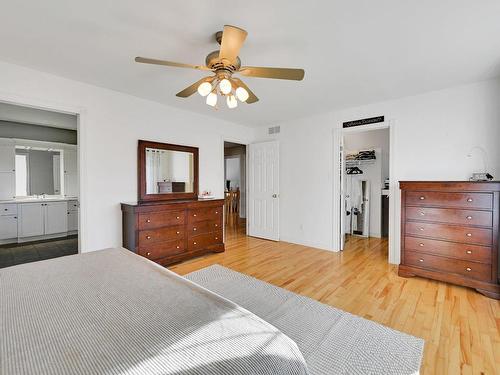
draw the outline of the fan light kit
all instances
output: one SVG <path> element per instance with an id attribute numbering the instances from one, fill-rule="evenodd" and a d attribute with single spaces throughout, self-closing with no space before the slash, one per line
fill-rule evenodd
<path id="1" fill-rule="evenodd" d="M 206 65 L 194 65 L 140 57 L 135 58 L 136 62 L 142 63 L 195 69 L 205 71 L 212 71 L 214 75 L 203 78 L 175 95 L 184 98 L 188 97 L 197 91 L 201 96 L 206 97 L 206 104 L 213 107 L 217 107 L 218 95 L 226 96 L 226 103 L 229 108 L 237 108 L 238 100 L 250 104 L 259 100 L 243 81 L 233 76 L 233 74 L 239 74 L 250 77 L 268 78 L 301 81 L 304 77 L 304 69 L 241 66 L 241 61 L 238 54 L 247 36 L 247 31 L 234 26 L 226 25 L 223 30 L 215 34 L 216 41 L 220 44 L 220 50 L 211 52 L 206 58 Z"/>

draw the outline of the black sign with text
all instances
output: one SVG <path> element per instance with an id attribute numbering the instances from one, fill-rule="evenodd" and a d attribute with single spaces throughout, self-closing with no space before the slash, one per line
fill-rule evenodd
<path id="1" fill-rule="evenodd" d="M 384 122 L 384 116 L 379 116 L 375 117 L 357 120 L 345 122 L 343 124 L 343 128 L 347 128 L 359 126 L 376 123 Z"/>

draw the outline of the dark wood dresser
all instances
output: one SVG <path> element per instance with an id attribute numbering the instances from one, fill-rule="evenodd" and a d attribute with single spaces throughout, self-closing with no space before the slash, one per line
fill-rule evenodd
<path id="1" fill-rule="evenodd" d="M 132 251 L 162 265 L 167 265 L 201 255 L 208 252 L 224 252 L 223 227 L 223 209 L 224 199 L 216 200 L 184 200 L 161 202 L 151 202 L 139 204 L 121 204 L 123 221 L 123 246 Z"/>
<path id="2" fill-rule="evenodd" d="M 420 276 L 474 288 L 479 292 L 491 298 L 500 299 L 500 290 L 498 270 L 500 202 L 500 182 L 415 182 L 405 181 L 400 183 L 402 194 L 401 233 L 401 263 L 399 267 L 399 275 L 405 277 Z"/>

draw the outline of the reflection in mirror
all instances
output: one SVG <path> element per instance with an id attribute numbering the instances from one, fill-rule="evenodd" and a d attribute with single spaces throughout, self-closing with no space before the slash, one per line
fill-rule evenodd
<path id="1" fill-rule="evenodd" d="M 194 192 L 194 157 L 193 153 L 187 152 L 150 148 L 146 148 L 145 166 L 146 172 L 146 194 L 190 193 Z"/>
<path id="2" fill-rule="evenodd" d="M 51 149 L 32 149 L 28 147 L 16 147 L 15 158 L 15 172 L 16 196 L 20 197 L 36 195 L 61 195 L 61 155 L 60 151 L 55 151 Z"/>

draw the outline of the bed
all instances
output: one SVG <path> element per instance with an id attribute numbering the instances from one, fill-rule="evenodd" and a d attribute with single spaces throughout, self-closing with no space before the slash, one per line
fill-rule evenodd
<path id="1" fill-rule="evenodd" d="M 278 329 L 239 306 L 125 249 L 109 249 L 0 269 L 0 374 L 277 374 L 307 374 L 308 370 L 304 359 L 296 344 Z"/>

